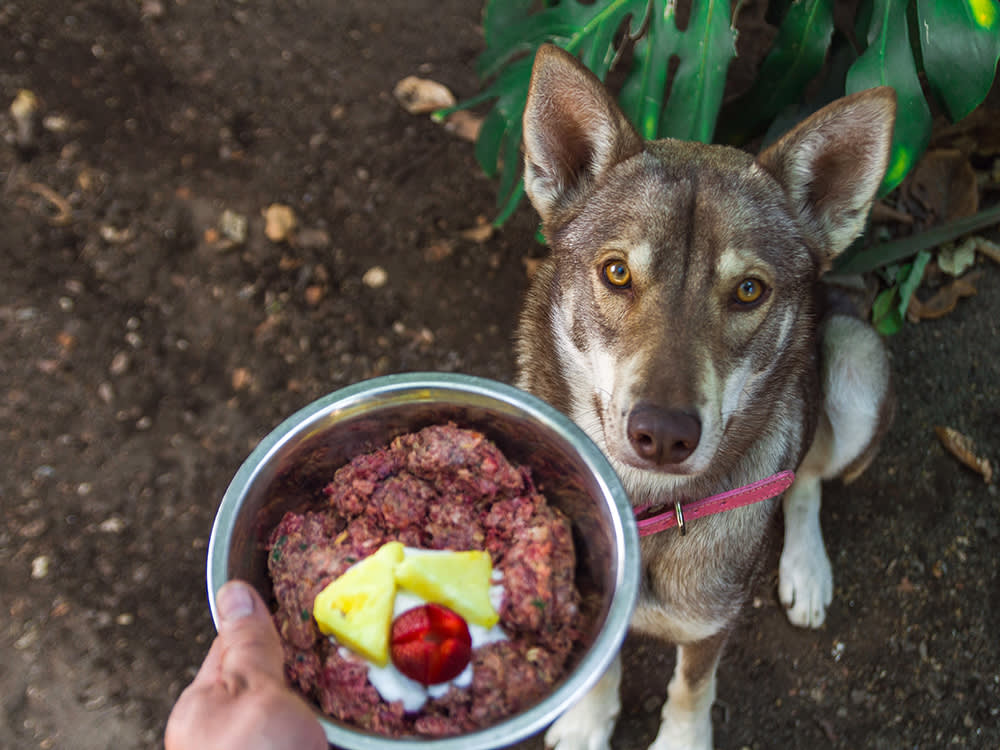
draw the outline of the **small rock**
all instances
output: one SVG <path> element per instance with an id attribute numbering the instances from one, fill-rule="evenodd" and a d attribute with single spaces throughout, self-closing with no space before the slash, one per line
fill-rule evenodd
<path id="1" fill-rule="evenodd" d="M 125 529 L 126 525 L 124 520 L 117 516 L 113 516 L 101 522 L 99 529 L 105 533 L 120 533 Z"/>
<path id="2" fill-rule="evenodd" d="M 119 376 L 124 374 L 128 369 L 130 365 L 130 358 L 127 352 L 119 351 L 113 357 L 109 367 L 110 374 L 114 376 Z"/>
<path id="3" fill-rule="evenodd" d="M 231 384 L 234 390 L 242 390 L 250 386 L 253 380 L 253 374 L 246 368 L 239 367 L 234 370 L 231 377 Z"/>
<path id="4" fill-rule="evenodd" d="M 102 382 L 97 389 L 97 394 L 99 398 L 103 403 L 108 404 L 114 399 L 114 393 L 113 386 L 107 382 Z"/>
<path id="5" fill-rule="evenodd" d="M 50 559 L 44 554 L 33 559 L 31 565 L 31 577 L 34 579 L 39 580 L 48 576 Z"/>
<path id="6" fill-rule="evenodd" d="M 314 307 L 323 299 L 324 293 L 324 288 L 319 285 L 310 285 L 305 290 L 305 297 L 307 304 Z"/>
<path id="7" fill-rule="evenodd" d="M 234 211 L 227 209 L 221 215 L 219 221 L 219 229 L 225 237 L 237 245 L 241 245 L 246 242 L 248 230 L 248 222 L 247 217 Z"/>
<path id="8" fill-rule="evenodd" d="M 296 235 L 296 246 L 308 249 L 322 249 L 328 247 L 330 242 L 329 234 L 325 230 L 319 229 L 302 229 Z"/>
<path id="9" fill-rule="evenodd" d="M 386 270 L 380 266 L 374 266 L 365 272 L 362 278 L 362 283 L 373 289 L 384 287 L 388 280 L 388 274 Z"/>
<path id="10" fill-rule="evenodd" d="M 37 131 L 40 105 L 37 96 L 30 90 L 23 89 L 18 92 L 10 106 L 10 113 L 14 121 L 16 130 L 15 137 L 18 147 L 22 149 L 30 149 L 34 147 Z"/>
<path id="11" fill-rule="evenodd" d="M 279 243 L 287 240 L 296 227 L 297 222 L 295 214 L 289 206 L 281 204 L 272 204 L 264 210 L 265 226 L 265 234 L 271 242 Z"/>

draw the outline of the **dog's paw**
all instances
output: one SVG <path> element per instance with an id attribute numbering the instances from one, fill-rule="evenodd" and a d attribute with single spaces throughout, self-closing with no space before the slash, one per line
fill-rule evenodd
<path id="1" fill-rule="evenodd" d="M 779 597 L 786 610 L 790 622 L 798 627 L 818 628 L 824 623 L 827 609 L 832 600 L 833 590 L 832 568 L 821 538 L 792 543 L 786 542 L 780 558 L 779 573 Z"/>
<path id="2" fill-rule="evenodd" d="M 665 709 L 664 719 L 656 738 L 648 750 L 713 750 L 712 730 L 710 713 L 686 714 L 681 718 L 669 716 Z"/>
<path id="3" fill-rule="evenodd" d="M 600 717 L 589 712 L 570 710 L 550 726 L 545 735 L 545 747 L 557 750 L 609 750 L 611 737 L 615 722 L 615 715 Z"/>
<path id="4" fill-rule="evenodd" d="M 615 723 L 621 706 L 618 690 L 621 676 L 621 661 L 616 657 L 607 671 L 593 688 L 587 692 L 581 700 L 552 724 L 545 735 L 545 747 L 561 750 L 608 750 Z"/>

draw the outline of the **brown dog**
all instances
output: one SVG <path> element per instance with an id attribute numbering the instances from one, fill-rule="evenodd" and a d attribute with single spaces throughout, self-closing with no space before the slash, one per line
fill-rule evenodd
<path id="1" fill-rule="evenodd" d="M 564 51 L 547 45 L 537 55 L 524 119 L 525 189 L 541 218 L 552 255 L 540 266 L 529 291 L 518 332 L 518 383 L 570 415 L 607 453 L 636 505 L 692 500 L 741 486 L 786 469 L 796 469 L 797 479 L 783 499 L 786 532 L 780 564 L 779 594 L 793 624 L 814 627 L 821 625 L 832 596 L 832 577 L 819 526 L 820 481 L 865 467 L 891 413 L 888 359 L 880 338 L 819 280 L 834 258 L 860 233 L 886 168 L 895 117 L 895 95 L 890 88 L 872 89 L 835 102 L 806 120 L 757 158 L 735 149 L 669 140 L 643 142 L 596 77 Z M 634 628 L 678 644 L 678 656 L 654 749 L 706 750 L 712 747 L 710 712 L 720 651 L 751 590 L 778 503 L 769 501 L 692 521 L 684 537 L 672 530 L 642 539 L 643 581 Z M 592 692 L 551 727 L 545 740 L 561 749 L 607 747 L 619 708 L 620 665 L 617 661 Z"/>

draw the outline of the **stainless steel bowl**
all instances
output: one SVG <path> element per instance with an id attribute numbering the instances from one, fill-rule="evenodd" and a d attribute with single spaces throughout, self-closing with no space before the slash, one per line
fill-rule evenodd
<path id="1" fill-rule="evenodd" d="M 389 739 L 341 724 L 317 712 L 330 744 L 348 750 L 479 750 L 506 746 L 539 732 L 586 693 L 601 676 L 621 645 L 637 598 L 639 575 L 638 539 L 632 509 L 620 481 L 601 452 L 579 428 L 548 404 L 514 387 L 478 377 L 436 373 L 414 373 L 376 378 L 341 389 L 301 409 L 264 438 L 236 473 L 217 511 L 208 549 L 207 586 L 213 620 L 218 623 L 215 596 L 219 588 L 230 579 L 248 580 L 268 599 L 272 598 L 263 543 L 288 506 L 281 488 L 323 487 L 335 470 L 355 456 L 386 444 L 398 435 L 448 421 L 484 432 L 513 462 L 529 466 L 538 488 L 571 519 L 578 560 L 577 582 L 585 599 L 594 602 L 592 624 L 575 648 L 568 674 L 544 699 L 524 711 L 484 730 L 447 739 Z"/>

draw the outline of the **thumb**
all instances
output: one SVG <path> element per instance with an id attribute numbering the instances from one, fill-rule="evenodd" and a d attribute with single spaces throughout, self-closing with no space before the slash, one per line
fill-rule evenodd
<path id="1" fill-rule="evenodd" d="M 250 679 L 252 675 L 270 678 L 284 684 L 283 657 L 281 643 L 267 607 L 255 589 L 242 581 L 230 581 L 220 588 L 216 597 L 217 610 L 219 618 L 220 671 L 225 682 L 234 679 L 239 684 Z"/>

